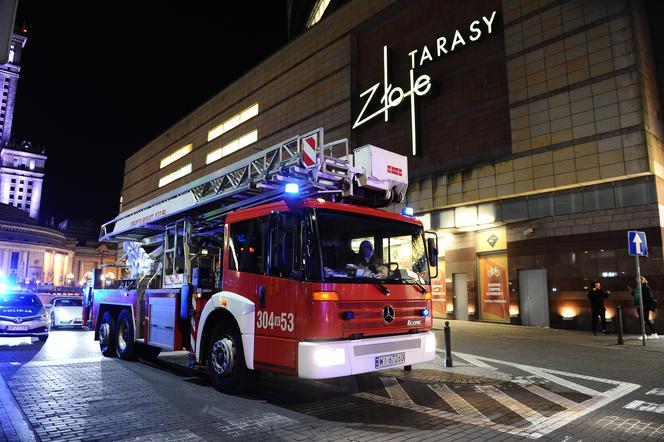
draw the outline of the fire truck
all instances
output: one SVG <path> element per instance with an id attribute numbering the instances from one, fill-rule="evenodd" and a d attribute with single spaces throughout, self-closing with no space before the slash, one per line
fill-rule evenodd
<path id="1" fill-rule="evenodd" d="M 96 277 L 85 299 L 86 316 L 103 355 L 129 360 L 155 357 L 162 351 L 189 350 L 191 363 L 207 370 L 211 382 L 220 392 L 237 393 L 247 389 L 260 371 L 312 379 L 339 377 L 431 361 L 435 356 L 436 342 L 432 331 L 430 278 L 437 272 L 437 238 L 433 232 L 426 232 L 407 207 L 400 214 L 378 209 L 403 201 L 408 181 L 407 158 L 368 144 L 350 152 L 347 139 L 325 144 L 323 128 L 291 138 L 122 213 L 101 227 L 100 241 L 121 243 L 127 259 L 123 274 L 111 281 Z"/>

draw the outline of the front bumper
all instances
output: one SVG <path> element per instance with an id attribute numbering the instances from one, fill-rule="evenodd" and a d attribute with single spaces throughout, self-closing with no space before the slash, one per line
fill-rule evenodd
<path id="1" fill-rule="evenodd" d="M 436 340 L 433 332 L 354 340 L 315 342 L 300 342 L 298 346 L 298 376 L 302 378 L 315 379 L 322 379 L 352 375 L 431 361 L 435 358 Z M 378 367 L 379 362 L 390 361 L 389 365 Z"/>
<path id="2" fill-rule="evenodd" d="M 74 318 L 68 317 L 70 318 L 58 317 L 56 315 L 55 322 L 51 325 L 60 326 L 82 326 L 82 318 Z"/>
<path id="3" fill-rule="evenodd" d="M 11 321 L 0 320 L 0 337 L 31 337 L 48 336 L 49 332 L 48 320 L 35 320 L 27 321 L 17 324 L 15 322 Z"/>

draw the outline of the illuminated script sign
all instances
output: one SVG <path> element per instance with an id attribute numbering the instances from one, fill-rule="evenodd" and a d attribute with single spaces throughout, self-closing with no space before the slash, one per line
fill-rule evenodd
<path id="1" fill-rule="evenodd" d="M 417 155 L 415 96 L 425 96 L 431 89 L 431 77 L 425 74 L 416 76 L 415 69 L 428 63 L 452 53 L 461 47 L 479 40 L 484 33 L 491 34 L 493 30 L 492 26 L 496 16 L 496 10 L 488 16 L 484 16 L 471 22 L 466 30 L 456 29 L 451 39 L 445 36 L 438 37 L 432 45 L 425 45 L 420 49 L 413 50 L 408 53 L 410 60 L 409 83 L 406 88 L 393 85 L 389 79 L 388 58 L 388 46 L 383 46 L 383 83 L 378 82 L 360 94 L 364 104 L 352 128 L 354 129 L 382 114 L 385 122 L 389 122 L 389 110 L 400 105 L 406 99 L 410 101 L 411 119 L 412 154 Z M 372 113 L 367 109 L 374 109 L 379 101 L 381 107 Z"/>

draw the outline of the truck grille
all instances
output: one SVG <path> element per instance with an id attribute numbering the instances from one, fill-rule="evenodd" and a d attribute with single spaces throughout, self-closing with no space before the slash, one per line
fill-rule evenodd
<path id="1" fill-rule="evenodd" d="M 420 313 L 422 309 L 426 309 L 426 301 L 392 301 L 388 299 L 380 301 L 343 301 L 338 303 L 339 312 L 350 311 L 354 312 L 354 319 L 342 321 L 343 332 L 371 334 L 378 332 L 388 332 L 392 329 L 397 328 L 417 328 L 408 325 L 408 320 L 414 320 L 421 319 L 423 324 L 425 319 Z M 384 311 L 386 306 L 391 306 L 394 310 L 394 318 L 391 322 L 384 320 Z"/>

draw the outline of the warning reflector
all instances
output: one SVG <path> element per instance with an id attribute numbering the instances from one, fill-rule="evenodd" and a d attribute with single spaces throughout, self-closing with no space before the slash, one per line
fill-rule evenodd
<path id="1" fill-rule="evenodd" d="M 317 162 L 316 160 L 317 158 L 317 137 L 313 135 L 312 136 L 308 136 L 302 139 L 302 162 L 304 166 L 309 168 L 315 166 Z"/>

